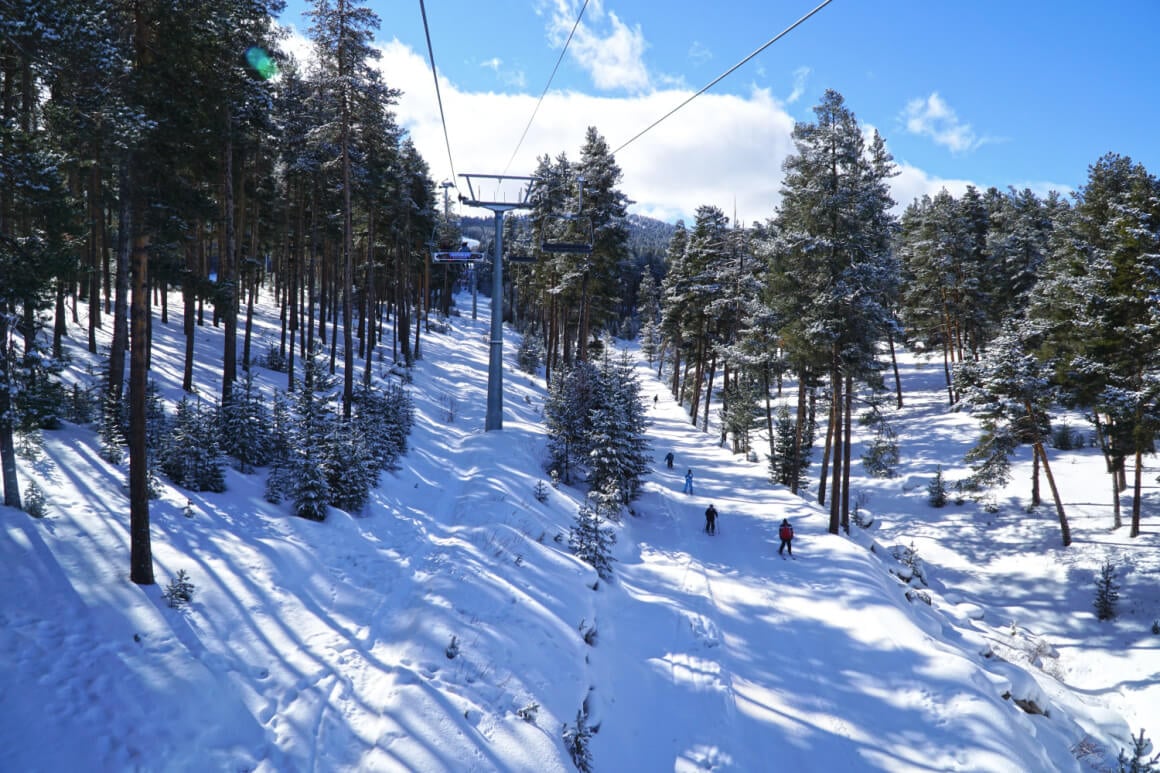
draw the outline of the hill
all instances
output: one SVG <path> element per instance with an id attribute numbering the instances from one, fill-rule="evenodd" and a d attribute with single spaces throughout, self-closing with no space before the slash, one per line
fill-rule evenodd
<path id="1" fill-rule="evenodd" d="M 444 332 L 430 332 L 408 383 L 418 411 L 409 451 L 357 515 L 334 510 L 322 524 L 301 520 L 262 499 L 263 476 L 228 471 L 225 494 L 193 494 L 166 483 L 151 512 L 157 587 L 129 583 L 125 468 L 105 464 L 89 426 L 46 433 L 43 455 L 19 471 L 47 491 L 49 514 L 40 521 L 6 508 L 0 538 L 0 676 L 0 768 L 7 770 L 292 771 L 564 771 L 575 769 L 563 737 L 576 738 L 597 771 L 709 770 L 1078 771 L 1111 767 L 1133 731 L 1160 715 L 1160 639 L 1148 629 L 1158 613 L 1156 534 L 1133 540 L 1110 530 L 1100 457 L 1087 449 L 1056 456 L 1077 542 L 1063 550 L 1051 515 L 1020 508 L 1029 455 L 992 514 L 971 503 L 932 509 L 924 489 L 938 464 L 951 476 L 975 430 L 969 417 L 945 411 L 936 370 L 911 357 L 903 361 L 907 406 L 895 417 L 905 467 L 896 479 L 854 481 L 872 528 L 831 536 L 821 507 L 768 483 L 763 465 L 734 456 L 693 426 L 642 361 L 638 370 L 653 422 L 650 433 L 657 468 L 617 534 L 613 579 L 606 583 L 568 551 L 566 535 L 583 493 L 566 487 L 544 489 L 543 380 L 516 372 L 514 335 L 506 343 L 504 430 L 484 433 L 488 352 L 487 311 L 477 321 L 453 316 Z M 181 323 L 155 324 L 153 375 L 169 402 L 179 399 Z M 1100 623 L 1092 612 L 1094 572 L 1110 558 L 1122 573 L 1121 617 Z M 171 609 L 162 591 L 181 569 L 196 587 L 189 605 Z M 796 561 L 777 557 L 776 525 L 785 516 L 797 524 Z M 220 361 L 220 330 L 198 327 L 198 363 Z M 276 340 L 276 321 L 265 308 L 255 351 Z M 702 533 L 703 511 L 712 502 L 721 513 L 718 537 Z M 217 393 L 214 368 L 198 370 L 200 394 Z M 286 376 L 258 369 L 257 381 L 269 394 Z M 78 348 L 72 367 L 77 378 L 96 362 Z M 680 492 L 684 469 L 695 470 L 695 494 Z M 666 470 L 660 459 L 671 449 L 678 469 Z M 399 378 L 384 364 L 377 378 Z"/>

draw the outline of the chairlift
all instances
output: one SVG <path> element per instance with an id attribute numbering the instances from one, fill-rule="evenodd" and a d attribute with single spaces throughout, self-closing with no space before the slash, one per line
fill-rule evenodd
<path id="1" fill-rule="evenodd" d="M 593 227 L 591 217 L 581 214 L 549 216 L 542 223 L 540 248 L 545 252 L 555 254 L 568 253 L 590 254 L 593 250 Z"/>
<path id="2" fill-rule="evenodd" d="M 474 240 L 465 239 L 456 234 L 447 233 L 446 229 L 441 235 L 438 226 L 433 234 L 432 241 L 428 243 L 432 251 L 432 261 L 439 264 L 446 263 L 474 263 L 482 261 L 486 255 L 482 252 L 478 251 L 479 243 Z"/>
<path id="3" fill-rule="evenodd" d="M 593 224 L 591 217 L 583 213 L 583 204 L 584 178 L 580 175 L 577 179 L 577 194 L 576 211 L 571 214 L 547 216 L 541 224 L 541 251 L 554 254 L 565 253 L 591 254 L 593 250 L 594 236 Z"/>
<path id="4" fill-rule="evenodd" d="M 538 258 L 533 247 L 533 239 L 527 221 L 517 220 L 513 222 L 511 234 L 504 242 L 504 258 L 508 263 L 519 264 L 530 264 L 538 262 Z"/>

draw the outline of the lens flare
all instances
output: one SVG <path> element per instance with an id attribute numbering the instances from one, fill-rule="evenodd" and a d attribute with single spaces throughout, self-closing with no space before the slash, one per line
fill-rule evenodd
<path id="1" fill-rule="evenodd" d="M 248 65 L 264 80 L 268 80 L 277 75 L 278 68 L 276 63 L 266 50 L 258 46 L 250 46 L 245 53 L 245 58 Z"/>

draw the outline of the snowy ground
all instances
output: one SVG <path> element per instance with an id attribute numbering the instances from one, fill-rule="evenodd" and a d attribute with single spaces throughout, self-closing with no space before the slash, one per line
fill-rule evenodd
<path id="1" fill-rule="evenodd" d="M 262 500 L 262 477 L 228 472 L 226 494 L 190 494 L 169 485 L 151 512 L 157 587 L 129 583 L 125 469 L 106 465 L 88 428 L 47 433 L 45 455 L 19 469 L 48 492 L 51 512 L 43 521 L 0 510 L 0 771 L 565 771 L 573 769 L 560 736 L 584 705 L 594 730 L 589 746 L 596 771 L 1085 771 L 1108 767 L 1138 729 L 1160 735 L 1160 638 L 1149 629 L 1159 614 L 1156 470 L 1149 470 L 1144 536 L 1111 530 L 1110 485 L 1094 450 L 1052 454 L 1076 541 L 1064 550 L 1051 508 L 1027 514 L 1027 462 L 992 515 L 971 503 L 936 509 L 926 503 L 926 486 L 938 464 L 953 481 L 976 428 L 968 416 L 947 413 L 940 368 L 903 360 L 906 407 L 897 414 L 904 468 L 896 479 L 853 481 L 876 528 L 844 538 L 826 534 L 827 512 L 768 483 L 762 465 L 738 458 L 696 429 L 642 362 L 644 397 L 651 407 L 655 471 L 618 535 L 614 581 L 605 583 L 567 552 L 565 535 L 581 495 L 562 486 L 541 503 L 533 495 L 544 474 L 543 382 L 514 370 L 515 336 L 506 339 L 504 430 L 485 433 L 488 302 L 481 298 L 479 320 L 457 316 L 448 332 L 427 334 L 411 388 L 419 411 L 409 453 L 356 517 L 335 510 L 322 525 L 297 519 Z M 181 325 L 155 323 L 154 375 L 169 398 L 179 398 Z M 1121 568 L 1121 617 L 1100 623 L 1092 611 L 1095 572 L 1108 557 Z M 914 545 L 930 587 L 899 581 L 891 548 Z M 161 590 L 183 568 L 197 587 L 192 605 L 169 609 Z M 777 557 L 776 524 L 785 516 L 797 524 L 796 561 Z M 198 327 L 201 363 L 220 350 L 220 330 Z M 219 377 L 207 366 L 197 373 L 202 394 L 217 394 Z M 709 502 L 721 512 L 716 538 L 700 531 Z M 270 318 L 259 322 L 257 353 L 277 338 Z M 696 494 L 680 493 L 686 468 L 696 472 Z M 284 386 L 284 375 L 261 371 L 260 384 Z M 1026 714 L 1014 700 L 1041 707 L 1047 715 Z M 660 459 L 671 449 L 678 467 L 668 471 Z M 75 370 L 83 373 L 87 355 L 77 350 Z"/>

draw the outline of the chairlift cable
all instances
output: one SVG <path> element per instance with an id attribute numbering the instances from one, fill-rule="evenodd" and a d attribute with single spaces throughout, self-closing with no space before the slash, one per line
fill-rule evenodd
<path id="1" fill-rule="evenodd" d="M 424 0 L 419 0 L 419 2 L 433 78 L 442 125 L 451 173 L 451 180 L 455 180 L 457 176 L 455 172 L 446 120 L 439 85 L 433 50 Z"/>
<path id="2" fill-rule="evenodd" d="M 582 6 L 549 78 L 536 104 L 510 159 L 504 169 L 504 175 L 511 166 L 525 138 L 551 85 L 570 44 L 587 7 L 589 0 L 584 0 Z"/>
<path id="3" fill-rule="evenodd" d="M 810 18 L 831 2 L 833 0 L 825 0 L 813 9 L 712 81 L 614 150 L 611 154 L 615 155 L 636 140 L 677 112 L 699 96 L 704 93 L 755 57 L 775 42 L 783 37 Z"/>

